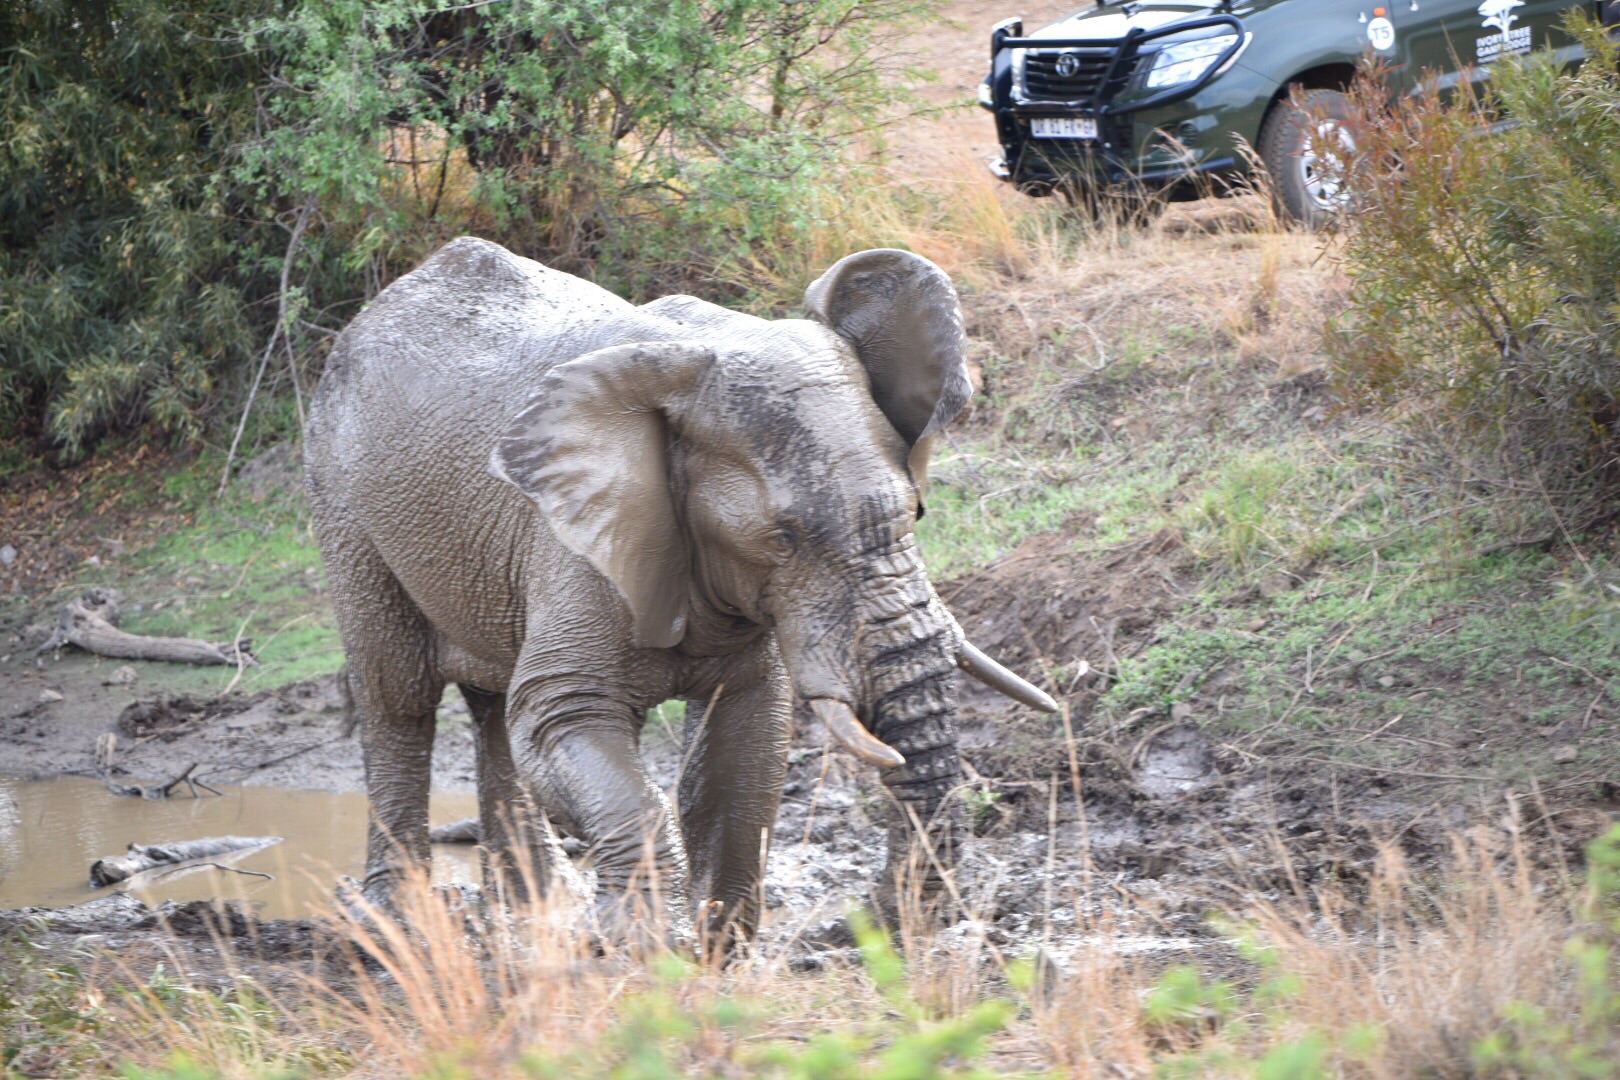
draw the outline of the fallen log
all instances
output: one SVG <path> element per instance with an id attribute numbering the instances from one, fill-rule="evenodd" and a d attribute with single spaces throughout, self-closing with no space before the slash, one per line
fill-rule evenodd
<path id="1" fill-rule="evenodd" d="M 131 634 L 119 629 L 121 596 L 116 590 L 98 587 L 90 590 L 64 607 L 52 635 L 35 651 L 38 656 L 69 644 L 98 655 L 121 659 L 232 666 L 259 666 L 251 650 L 251 638 L 221 643 L 208 643 L 197 639 L 154 637 Z"/>
<path id="2" fill-rule="evenodd" d="M 140 873 L 161 866 L 172 866 L 200 860 L 210 860 L 222 855 L 264 847 L 281 842 L 282 837 L 248 837 L 227 836 L 154 845 L 130 844 L 126 854 L 98 859 L 90 866 L 90 887 L 98 888 L 124 881 Z"/>
<path id="3" fill-rule="evenodd" d="M 468 818 L 430 829 L 430 844 L 478 844 L 481 838 L 479 818 Z"/>

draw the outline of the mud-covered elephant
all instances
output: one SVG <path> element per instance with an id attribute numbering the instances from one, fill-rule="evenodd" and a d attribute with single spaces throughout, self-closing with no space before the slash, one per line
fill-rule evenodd
<path id="1" fill-rule="evenodd" d="M 970 397 L 960 311 L 950 279 L 929 261 L 899 250 L 864 251 L 836 263 L 806 291 L 807 320 L 767 321 L 679 295 L 636 307 L 594 285 L 476 239 L 458 239 L 386 289 L 339 337 L 311 410 L 305 455 L 314 520 L 360 711 L 372 818 L 365 891 L 385 902 L 405 863 L 428 855 L 427 805 L 436 708 L 447 681 L 461 686 L 477 728 L 479 799 L 488 868 L 542 859 L 544 845 L 506 825 L 536 808 L 593 849 L 601 904 L 651 888 L 713 929 L 748 932 L 755 925 L 762 864 L 784 781 L 794 694 L 856 755 L 879 766 L 896 803 L 889 864 L 898 867 L 919 824 L 931 830 L 933 871 L 949 867 L 954 851 L 953 791 L 961 782 L 951 674 L 958 665 L 1027 704 L 1052 709 L 1051 700 L 968 645 L 927 579 L 912 528 L 922 512 L 929 444 Z M 684 761 L 674 808 L 644 769 L 637 740 L 648 708 L 670 697 L 688 701 Z"/>

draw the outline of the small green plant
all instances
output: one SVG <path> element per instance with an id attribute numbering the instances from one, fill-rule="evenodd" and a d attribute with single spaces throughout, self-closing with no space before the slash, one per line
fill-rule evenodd
<path id="1" fill-rule="evenodd" d="M 736 1075 L 774 1077 L 786 1080 L 969 1080 L 985 1075 L 970 1067 L 988 1037 L 1003 1029 L 1013 1015 L 1013 1007 L 1005 1001 L 985 1001 L 943 1021 L 929 1021 L 912 996 L 904 962 L 885 935 L 858 911 L 850 915 L 866 974 L 888 1003 L 890 1011 L 850 1030 L 821 1032 L 801 1043 L 773 1042 L 761 1034 L 762 1011 L 726 995 L 705 996 L 691 992 L 699 969 L 669 954 L 651 964 L 653 986 L 624 1000 L 613 1027 L 589 1046 L 561 1056 L 532 1051 L 520 1063 L 525 1074 L 538 1080 L 601 1078 L 605 1080 L 672 1080 L 692 1074 L 688 1062 L 713 1059 L 717 1046 Z M 759 1049 L 746 1042 L 751 1035 L 767 1039 Z"/>
<path id="2" fill-rule="evenodd" d="M 1236 1003 L 1232 986 L 1222 981 L 1207 982 L 1197 968 L 1191 965 L 1179 965 L 1164 973 L 1149 992 L 1143 1004 L 1143 1016 L 1150 1028 L 1200 1030 L 1215 1026 L 1235 1012 Z"/>
<path id="3" fill-rule="evenodd" d="M 1587 913 L 1598 932 L 1576 935 L 1565 944 L 1565 956 L 1578 989 L 1578 1009 L 1573 1013 L 1556 1014 L 1544 1007 L 1526 1002 L 1513 1002 L 1503 1011 L 1501 1028 L 1478 1042 L 1472 1049 L 1473 1060 L 1482 1071 L 1551 1078 L 1600 1078 L 1620 1075 L 1620 971 L 1615 944 L 1620 941 L 1620 828 L 1617 824 L 1587 846 Z"/>
<path id="4" fill-rule="evenodd" d="M 687 701 L 680 699 L 673 699 L 661 703 L 647 711 L 645 723 L 648 728 L 665 736 L 675 742 L 680 741 L 687 711 Z"/>
<path id="5" fill-rule="evenodd" d="M 976 832 L 980 831 L 992 821 L 995 807 L 1000 803 L 1002 795 L 998 792 L 985 787 L 966 791 L 963 797 L 967 812 L 969 827 Z"/>
<path id="6" fill-rule="evenodd" d="M 101 995 L 90 985 L 79 963 L 51 960 L 33 939 L 40 927 L 17 929 L 0 940 L 0 1076 L 23 1075 L 49 1075 L 74 1068 L 76 1063 L 87 1058 L 97 1034 L 109 1019 Z"/>

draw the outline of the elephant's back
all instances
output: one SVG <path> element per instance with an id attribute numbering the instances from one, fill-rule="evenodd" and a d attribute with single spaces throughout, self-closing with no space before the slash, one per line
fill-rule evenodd
<path id="1" fill-rule="evenodd" d="M 352 321 L 336 342 L 310 413 L 305 461 L 315 522 L 327 560 L 379 555 L 444 640 L 497 666 L 508 660 L 521 632 L 522 589 L 537 534 L 533 504 L 515 489 L 488 475 L 489 453 L 510 419 L 527 404 L 548 369 L 594 348 L 636 309 L 596 285 L 513 254 L 496 244 L 469 238 L 452 242 L 389 287 Z"/>
<path id="2" fill-rule="evenodd" d="M 351 322 L 337 340 L 313 402 L 306 458 L 311 474 L 334 484 L 366 462 L 368 448 L 387 447 L 396 460 L 419 452 L 441 466 L 463 461 L 482 471 L 489 448 L 508 416 L 518 411 L 544 371 L 585 351 L 597 326 L 634 309 L 626 302 L 594 284 L 516 255 L 497 244 L 463 237 L 444 246 L 415 270 L 394 282 Z"/>
<path id="3" fill-rule="evenodd" d="M 587 337 L 594 326 L 632 309 L 630 304 L 594 284 L 514 254 L 499 245 L 474 238 L 461 238 L 442 247 L 419 267 L 388 286 L 340 335 L 318 390 L 317 406 L 323 413 L 358 407 L 371 414 L 393 397 L 414 408 L 431 408 L 435 401 L 456 401 L 469 397 L 503 398 L 519 383 L 533 379 L 536 366 L 547 367 L 580 352 L 574 343 Z"/>

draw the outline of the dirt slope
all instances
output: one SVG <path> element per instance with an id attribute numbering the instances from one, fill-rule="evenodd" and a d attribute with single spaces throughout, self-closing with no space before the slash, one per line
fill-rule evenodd
<path id="1" fill-rule="evenodd" d="M 900 127 L 888 139 L 898 173 L 925 179 L 954 179 L 984 168 L 987 160 L 1000 154 L 991 118 L 976 102 L 977 87 L 989 69 L 989 28 L 1006 18 L 1022 17 L 1029 32 L 1078 10 L 1076 3 L 1034 0 L 1018 3 L 977 0 L 956 0 L 942 6 L 937 17 L 907 33 L 900 47 L 915 66 L 937 73 L 937 79 L 922 85 L 918 92 L 928 114 Z M 1011 203 L 1025 199 L 1008 191 Z"/>

